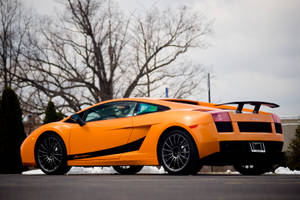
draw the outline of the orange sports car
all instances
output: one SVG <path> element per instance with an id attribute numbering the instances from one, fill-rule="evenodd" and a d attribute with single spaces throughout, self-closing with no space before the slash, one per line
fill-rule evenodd
<path id="1" fill-rule="evenodd" d="M 189 100 L 171 99 L 152 99 L 128 98 L 105 101 L 80 111 L 77 113 L 58 122 L 51 123 L 41 126 L 30 134 L 23 143 L 21 147 L 21 155 L 23 164 L 27 166 L 38 166 L 45 174 L 64 174 L 73 166 L 112 166 L 119 174 L 134 174 L 140 171 L 143 166 L 162 166 L 170 174 L 196 174 L 203 165 L 232 165 L 242 174 L 255 175 L 262 174 L 270 170 L 273 164 L 277 163 L 282 153 L 283 135 L 280 120 L 276 115 L 260 111 L 260 106 L 278 107 L 278 105 L 271 103 L 253 101 L 247 102 L 233 102 L 220 105 Z M 244 108 L 244 105 L 252 105 L 254 109 Z M 226 104 L 233 104 L 238 106 L 230 106 Z"/>

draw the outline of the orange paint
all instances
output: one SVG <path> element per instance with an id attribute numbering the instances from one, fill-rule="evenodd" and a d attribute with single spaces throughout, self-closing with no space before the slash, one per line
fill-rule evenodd
<path id="1" fill-rule="evenodd" d="M 203 158 L 216 152 L 220 152 L 219 141 L 283 141 L 283 134 L 276 134 L 271 113 L 260 112 L 260 114 L 247 113 L 237 114 L 228 110 L 233 110 L 237 108 L 229 106 L 221 106 L 215 107 L 215 104 L 194 101 L 197 105 L 171 102 L 157 99 L 151 99 L 131 98 L 129 99 L 119 99 L 102 102 L 78 112 L 79 113 L 109 102 L 128 101 L 144 102 L 145 103 L 164 106 L 169 108 L 169 110 L 119 118 L 87 122 L 84 126 L 74 123 L 67 122 L 69 117 L 57 122 L 44 125 L 32 132 L 23 143 L 21 147 L 21 155 L 23 164 L 29 166 L 36 166 L 34 153 L 37 140 L 44 132 L 52 132 L 58 134 L 62 139 L 66 147 L 67 155 L 75 155 L 73 160 L 68 160 L 68 165 L 73 166 L 100 166 L 123 165 L 159 165 L 157 157 L 157 147 L 160 136 L 169 128 L 174 127 L 179 127 L 191 135 L 194 140 L 198 150 L 199 158 Z M 95 157 L 85 158 L 81 158 L 80 154 L 111 149 L 133 143 L 141 138 L 145 138 L 138 150 L 121 153 Z M 210 111 L 221 111 L 225 109 L 229 112 L 233 127 L 233 132 L 225 133 L 218 133 Z M 246 122 L 253 121 L 268 122 L 272 124 L 272 133 L 240 133 L 236 123 L 240 121 Z M 243 111 L 252 112 L 248 108 Z"/>

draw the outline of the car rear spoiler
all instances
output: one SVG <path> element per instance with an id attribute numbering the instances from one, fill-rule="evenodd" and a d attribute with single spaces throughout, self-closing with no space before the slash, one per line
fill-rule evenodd
<path id="1" fill-rule="evenodd" d="M 261 106 L 266 106 L 272 108 L 276 108 L 280 106 L 274 103 L 265 102 L 257 101 L 240 101 L 238 102 L 231 102 L 215 105 L 216 106 L 228 105 L 232 104 L 236 104 L 238 105 L 236 111 L 236 113 L 242 113 L 242 112 L 244 105 L 249 105 L 254 106 L 253 113 L 259 113 L 259 110 Z"/>

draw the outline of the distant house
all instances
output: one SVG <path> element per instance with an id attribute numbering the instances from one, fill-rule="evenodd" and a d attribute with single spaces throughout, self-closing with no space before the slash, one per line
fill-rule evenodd
<path id="1" fill-rule="evenodd" d="M 283 147 L 283 151 L 287 151 L 288 149 L 288 147 L 291 141 L 295 136 L 297 126 L 300 125 L 300 116 L 297 116 L 293 117 L 287 117 L 281 118 L 282 127 L 283 127 L 284 136 L 284 140 L 285 142 Z"/>
<path id="2" fill-rule="evenodd" d="M 26 136 L 28 136 L 31 132 L 37 128 L 42 125 L 42 121 L 38 115 L 26 114 L 25 115 L 23 119 L 23 122 Z"/>

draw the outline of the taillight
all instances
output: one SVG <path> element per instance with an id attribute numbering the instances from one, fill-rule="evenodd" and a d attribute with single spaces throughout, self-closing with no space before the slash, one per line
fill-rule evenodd
<path id="1" fill-rule="evenodd" d="M 275 126 L 275 130 L 277 134 L 278 133 L 282 134 L 283 133 L 282 128 L 281 122 L 279 117 L 277 115 L 273 114 L 272 115 Z"/>
<path id="2" fill-rule="evenodd" d="M 218 132 L 233 132 L 233 129 L 230 117 L 228 112 L 211 112 L 212 116 L 216 126 Z"/>
<path id="3" fill-rule="evenodd" d="M 272 115 L 273 119 L 275 123 L 281 123 L 280 119 L 277 115 L 273 114 Z"/>
<path id="4" fill-rule="evenodd" d="M 228 112 L 212 112 L 212 116 L 215 122 L 230 122 L 231 120 Z"/>

